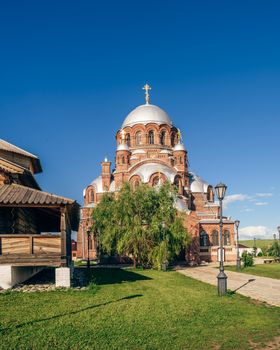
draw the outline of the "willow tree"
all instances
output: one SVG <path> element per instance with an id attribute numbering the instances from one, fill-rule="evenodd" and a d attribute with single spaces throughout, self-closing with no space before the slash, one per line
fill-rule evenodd
<path id="1" fill-rule="evenodd" d="M 174 206 L 176 195 L 170 184 L 167 183 L 159 187 L 153 188 L 146 185 L 142 185 L 133 190 L 129 184 L 125 184 L 117 195 L 117 199 L 110 194 L 105 194 L 93 213 L 94 224 L 93 229 L 101 247 L 101 251 L 109 255 L 116 254 L 123 256 L 131 257 L 135 265 L 146 266 L 152 266 L 156 268 L 161 268 L 162 264 L 169 262 L 178 255 L 186 247 L 189 242 L 189 236 L 183 226 L 183 221 Z"/>

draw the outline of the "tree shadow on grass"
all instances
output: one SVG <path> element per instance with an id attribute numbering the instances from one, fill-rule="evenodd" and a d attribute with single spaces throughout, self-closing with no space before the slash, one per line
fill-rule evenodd
<path id="1" fill-rule="evenodd" d="M 72 311 L 63 313 L 49 317 L 39 319 L 31 321 L 18 324 L 14 326 L 0 329 L 1 334 L 14 330 L 19 329 L 25 326 L 31 325 L 35 325 L 42 322 L 47 321 L 53 320 L 66 316 L 75 315 L 80 313 L 86 311 L 103 306 L 109 305 L 110 304 L 119 302 L 124 300 L 128 300 L 136 298 L 141 297 L 144 295 L 142 294 L 136 294 L 128 296 L 116 300 L 112 300 L 107 302 L 102 303 L 88 306 L 87 307 Z"/>
<path id="2" fill-rule="evenodd" d="M 152 278 L 137 273 L 126 269 L 114 268 L 95 268 L 91 269 L 75 269 L 75 278 L 78 282 L 78 284 L 85 286 L 91 283 L 98 285 L 115 284 L 126 282 L 132 282 L 144 280 L 151 280 Z"/>

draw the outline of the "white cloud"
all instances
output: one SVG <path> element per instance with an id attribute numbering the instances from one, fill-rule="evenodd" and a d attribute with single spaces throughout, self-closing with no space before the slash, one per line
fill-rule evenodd
<path id="1" fill-rule="evenodd" d="M 254 203 L 256 206 L 264 206 L 268 205 L 268 202 L 258 202 Z"/>
<path id="2" fill-rule="evenodd" d="M 247 201 L 249 205 L 249 203 L 251 203 L 257 206 L 265 206 L 269 204 L 270 203 L 263 201 L 259 201 L 262 199 L 269 198 L 273 197 L 273 193 L 267 192 L 265 193 L 255 193 L 257 194 L 251 196 L 246 194 L 234 194 L 226 196 L 224 200 L 224 207 L 226 208 L 231 204 L 235 202 L 242 202 Z M 253 209 L 247 208 L 244 210 L 248 212 L 253 211 Z"/>
<path id="3" fill-rule="evenodd" d="M 232 194 L 234 195 L 229 195 L 225 197 L 224 202 L 224 206 L 225 208 L 230 204 L 235 202 L 249 200 L 250 197 L 244 194 Z"/>
<path id="4" fill-rule="evenodd" d="M 251 212 L 255 210 L 251 208 L 246 208 L 243 210 L 241 211 L 247 212 Z"/>
<path id="5" fill-rule="evenodd" d="M 274 231 L 271 229 L 265 226 L 246 226 L 248 227 L 244 227 L 239 230 L 240 238 L 242 239 L 246 239 L 261 238 L 272 239 Z"/>
<path id="6" fill-rule="evenodd" d="M 271 193 L 256 193 L 256 197 L 265 198 L 273 197 L 273 194 Z"/>

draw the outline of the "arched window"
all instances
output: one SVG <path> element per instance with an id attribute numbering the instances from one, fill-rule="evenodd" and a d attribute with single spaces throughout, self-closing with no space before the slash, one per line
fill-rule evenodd
<path id="1" fill-rule="evenodd" d="M 174 180 L 174 185 L 176 189 L 178 192 L 178 194 L 184 194 L 182 193 L 183 191 L 181 178 L 178 176 L 176 176 Z"/>
<path id="2" fill-rule="evenodd" d="M 201 247 L 205 247 L 209 245 L 209 239 L 208 234 L 204 231 L 203 230 L 200 234 L 200 245 Z"/>
<path id="3" fill-rule="evenodd" d="M 218 232 L 219 231 L 216 230 L 212 231 L 212 245 L 214 246 L 218 246 L 219 244 Z"/>
<path id="4" fill-rule="evenodd" d="M 153 131 L 149 131 L 148 136 L 148 143 L 151 144 L 149 145 L 154 144 L 154 132 Z"/>
<path id="5" fill-rule="evenodd" d="M 93 248 L 93 246 L 92 242 L 93 244 L 92 239 L 92 235 L 91 235 L 88 237 L 89 241 L 89 250 L 92 250 Z"/>
<path id="6" fill-rule="evenodd" d="M 180 183 L 180 179 L 177 175 L 174 180 L 174 184 L 177 189 L 179 189 Z"/>
<path id="7" fill-rule="evenodd" d="M 90 202 L 94 202 L 94 192 L 92 189 L 90 192 Z"/>
<path id="8" fill-rule="evenodd" d="M 224 244 L 225 246 L 230 245 L 230 232 L 227 230 L 225 230 L 224 233 Z"/>
<path id="9" fill-rule="evenodd" d="M 122 164 L 125 164 L 125 158 L 126 157 L 122 156 Z"/>
<path id="10" fill-rule="evenodd" d="M 137 132 L 135 137 L 136 139 L 136 145 L 141 145 L 142 139 L 142 135 L 140 131 L 138 132 Z"/>
<path id="11" fill-rule="evenodd" d="M 209 185 L 207 192 L 207 199 L 209 202 L 213 202 L 214 201 L 213 188 L 210 186 Z"/>
<path id="12" fill-rule="evenodd" d="M 162 131 L 160 135 L 160 143 L 161 145 L 165 145 L 166 136 L 166 132 L 164 131 Z"/>
<path id="13" fill-rule="evenodd" d="M 125 139 L 126 143 L 130 148 L 131 144 L 131 140 L 129 132 L 127 135 L 126 133 Z"/>
<path id="14" fill-rule="evenodd" d="M 183 157 L 180 157 L 180 164 L 183 164 Z"/>
<path id="15" fill-rule="evenodd" d="M 174 131 L 171 135 L 171 146 L 174 147 L 175 145 L 175 135 Z"/>
<path id="16" fill-rule="evenodd" d="M 152 184 L 153 187 L 157 186 L 159 184 L 160 180 L 159 176 L 155 176 L 153 179 Z"/>
<path id="17" fill-rule="evenodd" d="M 135 190 L 140 186 L 140 182 L 138 179 L 134 181 L 133 185 L 133 189 Z"/>

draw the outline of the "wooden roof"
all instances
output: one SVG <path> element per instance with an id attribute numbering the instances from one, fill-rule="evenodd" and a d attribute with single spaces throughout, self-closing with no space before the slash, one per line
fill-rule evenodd
<path id="1" fill-rule="evenodd" d="M 16 184 L 5 184 L 0 186 L 0 205 L 11 206 L 51 206 L 72 205 L 77 203 L 73 200 L 65 197 L 59 196 L 28 187 Z"/>
<path id="2" fill-rule="evenodd" d="M 0 150 L 7 152 L 18 154 L 25 157 L 30 158 L 34 168 L 35 173 L 39 173 L 43 171 L 42 170 L 41 164 L 39 158 L 35 155 L 20 148 L 2 139 L 0 139 Z"/>
<path id="3" fill-rule="evenodd" d="M 2 139 L 0 139 L 0 149 L 4 150 L 9 152 L 16 153 L 26 156 L 26 157 L 38 159 L 38 157 L 37 156 L 22 149 Z"/>

